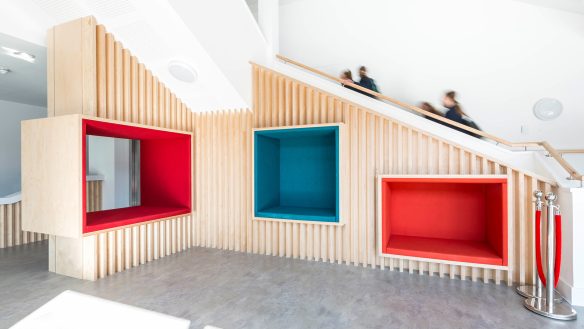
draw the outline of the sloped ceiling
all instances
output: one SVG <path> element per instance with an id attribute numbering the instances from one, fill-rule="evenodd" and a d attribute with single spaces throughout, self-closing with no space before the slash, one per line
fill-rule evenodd
<path id="1" fill-rule="evenodd" d="M 84 16 L 92 15 L 121 41 L 143 63 L 182 100 L 195 112 L 209 111 L 223 109 L 245 108 L 250 106 L 251 95 L 246 95 L 246 88 L 236 88 L 184 22 L 189 16 L 179 16 L 169 2 L 164 0 L 5 0 L 3 4 L 3 16 L 0 22 L 0 32 L 40 45 L 45 46 L 46 31 L 52 26 Z M 171 60 L 179 60 L 187 63 L 197 71 L 198 79 L 195 83 L 187 84 L 174 79 L 169 73 L 167 67 Z M 232 0 L 236 5 L 239 1 L 244 4 L 244 0 Z M 192 2 L 205 3 L 202 0 Z M 208 33 L 212 33 L 212 26 Z M 251 84 L 250 78 L 247 83 Z"/>
<path id="2" fill-rule="evenodd" d="M 200 43 L 237 91 L 242 95 L 246 102 L 251 103 L 251 81 L 249 61 L 264 63 L 268 57 L 267 44 L 250 10 L 243 0 L 223 0 L 203 1 L 181 0 L 167 0 L 192 34 Z"/>

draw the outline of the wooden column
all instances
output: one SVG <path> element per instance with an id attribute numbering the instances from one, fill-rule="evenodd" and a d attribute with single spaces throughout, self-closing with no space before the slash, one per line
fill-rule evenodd
<path id="1" fill-rule="evenodd" d="M 96 47 L 97 43 L 96 36 L 97 23 L 94 17 L 84 17 L 51 28 L 47 34 L 47 57 L 48 117 L 72 114 L 82 114 L 94 116 L 97 114 L 97 74 L 96 70 L 97 54 Z M 73 238 L 52 235 L 49 240 L 49 270 L 61 274 L 84 279 L 96 279 L 96 274 L 84 270 L 88 263 L 92 264 L 96 261 L 88 258 L 95 257 L 95 253 L 86 251 L 88 245 L 81 236 Z"/>

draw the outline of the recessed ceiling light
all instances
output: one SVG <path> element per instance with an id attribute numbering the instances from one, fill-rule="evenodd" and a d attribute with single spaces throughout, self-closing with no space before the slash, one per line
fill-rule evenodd
<path id="1" fill-rule="evenodd" d="M 178 80 L 182 82 L 189 83 L 193 83 L 197 80 L 198 76 L 196 70 L 186 63 L 182 61 L 174 60 L 168 63 L 168 70 L 173 77 Z"/>
<path id="2" fill-rule="evenodd" d="M 549 121 L 554 119 L 560 116 L 562 112 L 563 108 L 562 104 L 559 100 L 551 98 L 541 98 L 534 106 L 533 111 L 535 116 L 539 119 L 543 121 Z"/>
<path id="3" fill-rule="evenodd" d="M 2 67 L 0 67 L 0 74 L 2 74 L 2 75 L 10 73 L 11 71 L 10 69 Z"/>
<path id="4" fill-rule="evenodd" d="M 26 61 L 30 63 L 34 63 L 36 59 L 34 55 L 21 51 L 14 49 L 2 46 L 1 48 L 3 53 L 9 56 L 20 59 Z"/>

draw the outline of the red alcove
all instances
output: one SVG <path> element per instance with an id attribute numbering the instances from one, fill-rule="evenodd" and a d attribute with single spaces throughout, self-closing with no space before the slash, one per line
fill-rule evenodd
<path id="1" fill-rule="evenodd" d="M 507 178 L 484 178 L 452 177 L 428 178 L 409 177 L 381 178 L 381 219 L 382 231 L 381 252 L 387 254 L 451 261 L 507 266 Z"/>
<path id="2" fill-rule="evenodd" d="M 138 206 L 86 213 L 86 180 L 83 181 L 83 198 L 84 202 L 83 233 L 88 233 L 142 222 L 191 213 L 191 135 L 181 133 L 94 120 L 83 119 L 83 177 L 85 177 L 86 159 L 86 136 L 90 135 L 99 136 L 140 140 L 140 192 L 141 202 Z"/>

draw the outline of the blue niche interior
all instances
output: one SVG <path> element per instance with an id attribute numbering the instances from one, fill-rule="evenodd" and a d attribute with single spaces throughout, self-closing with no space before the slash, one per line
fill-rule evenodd
<path id="1" fill-rule="evenodd" d="M 339 126 L 334 126 L 320 127 L 296 128 L 256 131 L 254 135 L 254 205 L 255 217 L 328 222 L 339 222 Z"/>

